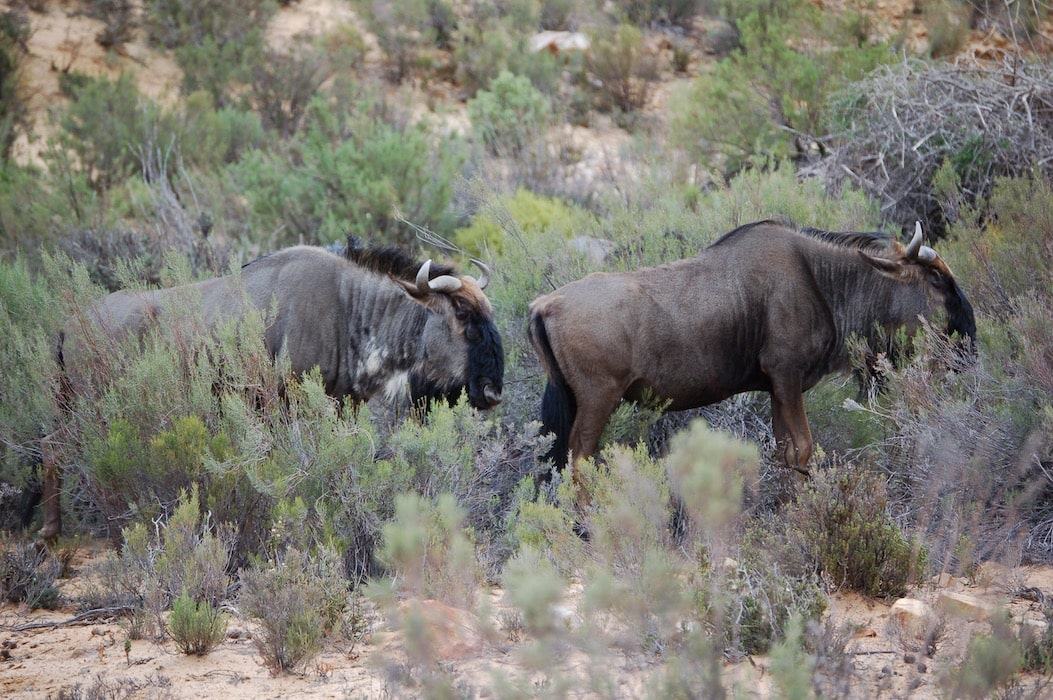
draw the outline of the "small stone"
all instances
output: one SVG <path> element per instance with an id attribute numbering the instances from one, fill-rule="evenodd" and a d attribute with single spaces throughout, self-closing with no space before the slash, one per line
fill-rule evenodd
<path id="1" fill-rule="evenodd" d="M 918 662 L 916 666 L 916 670 L 920 673 L 924 673 L 923 674 L 927 672 L 927 665 L 923 662 Z"/>
<path id="2" fill-rule="evenodd" d="M 916 663 L 916 656 L 912 653 L 908 652 L 904 654 L 903 660 L 906 664 L 910 665 Z"/>
<path id="3" fill-rule="evenodd" d="M 935 615 L 930 607 L 923 601 L 910 598 L 902 598 L 894 602 L 890 610 L 890 616 L 903 631 L 917 639 L 924 639 L 936 623 Z"/>
<path id="4" fill-rule="evenodd" d="M 939 596 L 939 605 L 946 612 L 970 619 L 979 620 L 986 620 L 993 611 L 993 605 L 979 598 L 965 593 L 949 591 L 942 591 Z"/>

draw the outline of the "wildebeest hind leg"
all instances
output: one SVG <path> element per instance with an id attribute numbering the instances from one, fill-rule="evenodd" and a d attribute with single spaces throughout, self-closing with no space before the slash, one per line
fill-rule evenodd
<path id="1" fill-rule="evenodd" d="M 621 399 L 622 389 L 613 385 L 601 388 L 592 386 L 588 392 L 576 392 L 578 398 L 578 411 L 569 436 L 569 445 L 572 463 L 576 464 L 580 459 L 592 456 L 596 451 L 605 426 Z M 578 472 L 575 468 L 573 477 L 579 501 L 584 497 L 583 488 Z"/>

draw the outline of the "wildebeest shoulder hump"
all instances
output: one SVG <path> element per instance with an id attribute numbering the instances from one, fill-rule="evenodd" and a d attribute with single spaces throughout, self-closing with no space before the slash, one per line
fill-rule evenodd
<path id="1" fill-rule="evenodd" d="M 741 225 L 718 238 L 710 247 L 715 247 L 736 241 L 761 227 L 776 227 L 839 247 L 875 252 L 886 248 L 894 241 L 890 235 L 882 232 L 848 232 L 830 231 L 809 227 L 799 227 L 790 220 L 769 219 Z"/>

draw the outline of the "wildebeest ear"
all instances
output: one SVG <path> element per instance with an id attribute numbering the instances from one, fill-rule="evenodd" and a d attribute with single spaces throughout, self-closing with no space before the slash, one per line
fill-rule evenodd
<path id="1" fill-rule="evenodd" d="M 870 254 L 865 251 L 861 250 L 859 252 L 862 258 L 875 268 L 882 272 L 891 274 L 898 272 L 900 268 L 900 261 L 876 256 Z"/>

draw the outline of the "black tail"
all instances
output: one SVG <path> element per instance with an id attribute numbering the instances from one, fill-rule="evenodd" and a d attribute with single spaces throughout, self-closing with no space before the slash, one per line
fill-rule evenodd
<path id="1" fill-rule="evenodd" d="M 558 468 L 566 467 L 569 447 L 569 436 L 577 411 L 576 399 L 553 354 L 547 331 L 541 316 L 535 313 L 531 315 L 529 331 L 535 347 L 541 356 L 541 361 L 548 374 L 548 381 L 543 395 L 541 410 L 542 434 L 553 434 L 555 438 L 552 446 L 546 457 Z"/>

